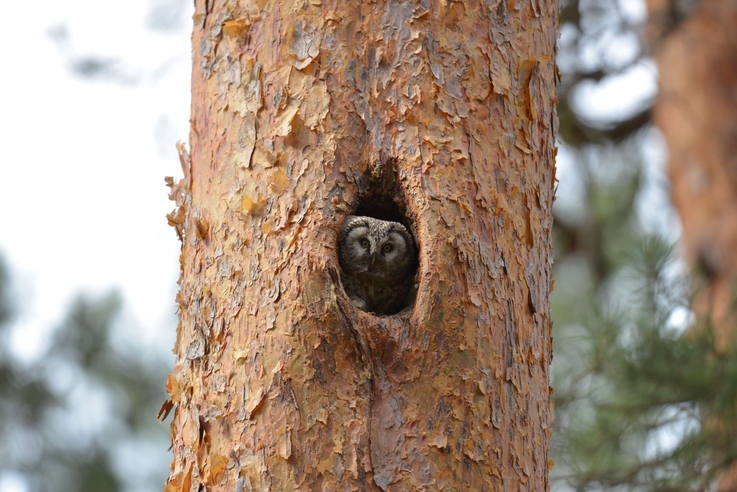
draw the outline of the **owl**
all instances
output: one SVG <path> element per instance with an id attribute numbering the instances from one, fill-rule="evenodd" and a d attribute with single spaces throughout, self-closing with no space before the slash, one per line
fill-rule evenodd
<path id="1" fill-rule="evenodd" d="M 342 271 L 341 279 L 346 292 L 356 308 L 379 315 L 393 314 L 403 308 L 409 290 L 413 283 L 416 258 L 413 238 L 406 228 L 398 222 L 386 221 L 364 216 L 348 216 L 342 226 L 339 237 L 339 260 Z"/>

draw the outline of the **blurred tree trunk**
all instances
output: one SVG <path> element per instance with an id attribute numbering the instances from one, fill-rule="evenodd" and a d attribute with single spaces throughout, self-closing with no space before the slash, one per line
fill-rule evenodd
<path id="1" fill-rule="evenodd" d="M 548 490 L 548 439 L 552 414 L 548 377 L 551 354 L 549 300 L 552 254 L 551 237 L 555 144 L 555 47 L 558 3 L 548 0 L 513 5 L 507 2 L 342 2 L 334 0 L 295 2 L 197 2 L 193 40 L 191 159 L 182 151 L 186 179 L 170 186 L 180 208 L 168 218 L 183 236 L 177 363 L 167 385 L 175 412 L 172 429 L 174 459 L 166 491 L 279 490 Z M 343 219 L 356 210 L 399 213 L 411 226 L 420 249 L 416 301 L 399 315 L 379 317 L 354 309 L 341 287 L 335 242 Z"/>
<path id="2" fill-rule="evenodd" d="M 684 6 L 689 2 L 650 0 L 651 35 L 664 39 L 657 52 L 659 79 L 659 96 L 654 113 L 654 120 L 665 136 L 669 154 L 669 173 L 672 186 L 672 198 L 683 223 L 683 238 L 689 263 L 707 273 L 708 285 L 696 302 L 696 307 L 701 313 L 709 312 L 714 322 L 717 344 L 723 348 L 731 337 L 735 319 L 730 313 L 734 307 L 731 292 L 737 277 L 737 92 L 737 2 L 721 0 L 702 0 L 696 3 L 693 13 L 677 11 L 676 5 Z"/>
<path id="3" fill-rule="evenodd" d="M 654 120 L 665 136 L 669 154 L 669 173 L 672 186 L 672 198 L 681 218 L 687 259 L 691 266 L 705 274 L 706 283 L 694 302 L 695 311 L 711 316 L 717 349 L 723 350 L 735 341 L 734 288 L 737 281 L 737 89 L 737 2 L 721 0 L 703 0 L 693 3 L 693 12 L 678 11 L 691 3 L 661 0 L 650 0 L 651 35 L 664 39 L 657 52 L 659 79 L 659 96 L 654 112 Z M 737 467 L 731 466 L 721 481 L 719 490 L 737 490 Z"/>

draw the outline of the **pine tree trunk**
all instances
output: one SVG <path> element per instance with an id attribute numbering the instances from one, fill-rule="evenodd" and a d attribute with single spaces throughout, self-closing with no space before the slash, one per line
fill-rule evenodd
<path id="1" fill-rule="evenodd" d="M 690 3 L 649 0 L 652 33 L 665 38 L 657 53 L 659 80 L 659 96 L 654 112 L 655 121 L 665 137 L 669 154 L 668 165 L 673 201 L 681 218 L 687 262 L 700 274 L 704 274 L 707 281 L 693 303 L 698 314 L 708 314 L 712 321 L 717 349 L 722 350 L 731 345 L 735 337 L 734 290 L 737 279 L 737 98 L 735 90 L 737 84 L 737 2 L 721 0 L 700 0 L 682 22 L 669 31 L 663 32 L 665 19 L 672 20 L 675 8 Z M 732 466 L 722 479 L 719 490 L 737 490 L 737 467 Z"/>
<path id="2" fill-rule="evenodd" d="M 732 302 L 731 288 L 737 278 L 737 146 L 737 100 L 734 89 L 737 85 L 737 39 L 734 28 L 737 24 L 737 3 L 719 0 L 704 0 L 697 3 L 694 11 L 680 24 L 669 32 L 657 53 L 659 76 L 659 96 L 654 113 L 655 122 L 664 134 L 669 154 L 669 174 L 672 186 L 672 198 L 683 223 L 683 236 L 688 262 L 708 275 L 708 285 L 696 303 L 697 310 L 710 313 L 714 320 L 718 345 L 724 347 L 732 335 L 733 317 L 729 314 Z M 658 22 L 672 14 L 670 5 L 660 6 L 661 0 L 650 0 L 653 32 L 662 34 Z"/>
<path id="3" fill-rule="evenodd" d="M 403 490 L 544 491 L 548 489 L 548 448 L 552 410 L 548 380 L 551 355 L 549 298 L 552 256 L 551 233 L 555 148 L 555 51 L 557 2 L 353 2 L 311 0 L 304 2 L 197 2 L 193 40 L 191 163 L 183 153 L 185 179 L 172 189 L 181 207 L 169 218 L 183 236 L 177 361 L 168 386 L 175 412 L 172 428 L 174 460 L 166 491 L 227 491 Z M 397 315 L 379 317 L 354 308 L 341 286 L 336 240 L 343 220 L 351 213 L 391 217 L 409 224 L 420 249 L 415 295 Z"/>

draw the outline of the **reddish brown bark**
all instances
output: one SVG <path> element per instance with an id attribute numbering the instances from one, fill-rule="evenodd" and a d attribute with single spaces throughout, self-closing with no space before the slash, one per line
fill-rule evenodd
<path id="1" fill-rule="evenodd" d="M 732 335 L 730 326 L 731 290 L 737 277 L 737 168 L 737 97 L 734 89 L 737 85 L 737 30 L 737 4 L 720 0 L 701 0 L 689 17 L 665 37 L 657 53 L 659 76 L 659 97 L 654 113 L 655 122 L 664 134 L 669 151 L 669 174 L 672 186 L 672 198 L 683 223 L 683 239 L 689 264 L 702 268 L 709 277 L 709 284 L 698 301 L 697 308 L 703 312 L 710 312 L 714 319 L 719 345 L 723 346 Z M 653 19 L 661 22 L 661 29 L 653 32 L 662 34 L 663 7 L 652 1 Z"/>
<path id="2" fill-rule="evenodd" d="M 659 77 L 659 96 L 654 112 L 655 121 L 665 137 L 669 155 L 669 174 L 672 186 L 672 198 L 681 218 L 686 256 L 690 265 L 706 274 L 706 283 L 694 302 L 695 311 L 712 318 L 717 348 L 721 350 L 733 342 L 735 336 L 734 289 L 737 278 L 737 90 L 737 3 L 719 0 L 701 0 L 683 23 L 666 32 L 670 2 L 650 0 L 651 34 L 663 38 L 657 53 Z M 721 479 L 719 491 L 737 490 L 737 469 L 733 465 Z"/>
<path id="3" fill-rule="evenodd" d="M 183 232 L 180 322 L 176 346 L 177 362 L 168 385 L 176 413 L 172 425 L 174 460 L 166 491 L 213 490 L 547 490 L 551 403 L 548 379 L 550 357 L 551 231 L 554 171 L 556 2 L 457 2 L 221 2 L 196 1 L 190 171 L 175 190 L 182 207 L 170 218 Z M 343 219 L 359 207 L 395 207 L 412 226 L 420 251 L 416 302 L 398 315 L 379 317 L 355 309 L 341 288 L 335 240 Z"/>

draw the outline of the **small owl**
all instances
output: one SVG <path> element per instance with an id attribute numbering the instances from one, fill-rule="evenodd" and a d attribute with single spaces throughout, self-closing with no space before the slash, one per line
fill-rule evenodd
<path id="1" fill-rule="evenodd" d="M 386 221 L 364 216 L 348 216 L 342 226 L 339 238 L 339 259 L 342 270 L 342 281 L 346 292 L 355 306 L 359 309 L 379 315 L 394 314 L 404 307 L 404 303 L 413 281 L 416 257 L 412 236 L 404 226 L 397 222 Z"/>

